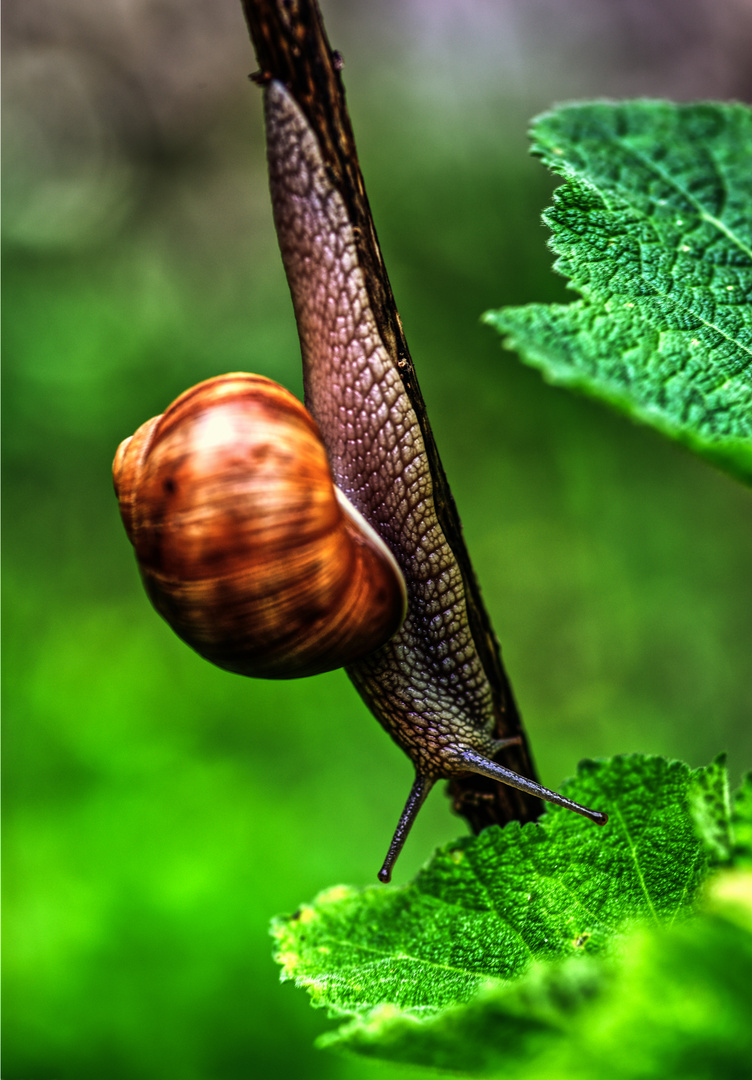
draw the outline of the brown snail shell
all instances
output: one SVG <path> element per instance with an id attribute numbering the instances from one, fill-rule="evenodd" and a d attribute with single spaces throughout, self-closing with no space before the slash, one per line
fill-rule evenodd
<path id="1" fill-rule="evenodd" d="M 403 577 L 389 549 L 335 486 L 317 425 L 302 404 L 284 388 L 263 376 L 236 373 L 208 379 L 181 394 L 163 414 L 145 423 L 119 446 L 112 469 L 124 526 L 135 549 L 143 581 L 154 606 L 183 640 L 208 660 L 229 671 L 257 677 L 288 678 L 318 673 L 351 663 L 380 647 L 397 631 L 405 615 L 406 593 Z"/>

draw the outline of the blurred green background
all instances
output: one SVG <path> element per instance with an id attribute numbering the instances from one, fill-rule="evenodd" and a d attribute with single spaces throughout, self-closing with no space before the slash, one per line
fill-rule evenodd
<path id="1" fill-rule="evenodd" d="M 372 719 L 341 672 L 295 683 L 252 682 L 214 670 L 174 637 L 145 600 L 112 493 L 109 465 L 118 442 L 193 382 L 224 370 L 258 370 L 300 391 L 297 338 L 267 201 L 260 94 L 245 78 L 254 65 L 238 4 L 200 0 L 93 7 L 79 0 L 61 8 L 47 0 L 37 5 L 5 4 L 4 132 L 5 704 L 5 1080 L 233 1080 L 262 1075 L 353 1080 L 404 1072 L 314 1051 L 312 1038 L 327 1025 L 301 992 L 279 984 L 267 934 L 269 920 L 337 882 L 373 883 L 412 777 L 408 762 Z M 567 298 L 564 282 L 552 274 L 540 218 L 553 182 L 526 153 L 526 120 L 558 99 L 601 96 L 750 97 L 751 8 L 732 0 L 654 3 L 641 0 L 509 0 L 497 3 L 325 3 L 330 38 L 346 57 L 345 80 L 364 173 L 392 282 L 471 551 L 545 783 L 557 786 L 581 758 L 636 750 L 680 757 L 696 766 L 727 748 L 733 781 L 752 764 L 749 687 L 752 497 L 745 489 L 651 433 L 546 384 L 501 348 L 478 318 L 487 307 Z M 464 831 L 438 789 L 422 812 L 394 878 L 405 883 L 436 846 Z"/>

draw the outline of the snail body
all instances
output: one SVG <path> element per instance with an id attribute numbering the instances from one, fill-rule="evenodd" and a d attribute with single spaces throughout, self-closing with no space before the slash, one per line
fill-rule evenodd
<path id="1" fill-rule="evenodd" d="M 471 631 L 461 570 L 438 521 L 434 499 L 434 487 L 420 423 L 402 381 L 400 369 L 382 341 L 359 262 L 356 241 L 342 198 L 329 177 L 315 136 L 299 106 L 281 83 L 273 81 L 265 89 L 267 150 L 275 222 L 301 340 L 306 403 L 320 427 L 336 482 L 393 551 L 407 582 L 408 608 L 403 627 L 381 650 L 347 667 L 347 672 L 377 718 L 412 759 L 419 774 L 427 779 L 465 771 L 461 748 L 469 746 L 484 756 L 492 753 L 495 702 Z"/>
<path id="2" fill-rule="evenodd" d="M 607 815 L 582 807 L 494 760 L 500 749 L 523 745 L 523 735 L 487 617 L 479 616 L 469 564 L 457 556 L 463 546 L 458 524 L 449 528 L 448 491 L 425 415 L 411 362 L 381 334 L 358 241 L 335 175 L 301 106 L 279 80 L 264 80 L 267 148 L 274 217 L 301 341 L 307 413 L 290 394 L 260 376 L 234 374 L 198 384 L 121 446 L 113 468 L 124 523 L 135 548 L 145 585 L 156 607 L 190 646 L 223 668 L 248 675 L 290 678 L 342 666 L 380 723 L 411 759 L 416 776 L 378 879 L 386 882 L 419 808 L 437 780 L 479 774 L 523 793 L 519 807 L 529 795 L 568 807 L 602 825 Z M 309 589 L 319 573 L 325 586 Z"/>
<path id="3" fill-rule="evenodd" d="M 523 740 L 511 699 L 493 688 L 486 665 L 497 648 L 491 630 L 471 623 L 468 601 L 469 583 L 440 519 L 435 479 L 441 469 L 424 415 L 420 420 L 413 401 L 420 396 L 411 361 L 384 341 L 361 262 L 361 248 L 331 167 L 302 108 L 281 81 L 271 79 L 265 87 L 267 153 L 274 218 L 301 341 L 306 404 L 318 422 L 336 483 L 393 551 L 407 584 L 407 613 L 400 630 L 379 649 L 346 666 L 347 673 L 379 722 L 411 758 L 416 776 L 379 877 L 386 882 L 421 804 L 437 779 L 476 773 L 574 810 L 603 825 L 607 815 L 581 807 L 492 760 L 497 751 Z M 494 737 L 498 729 L 508 732 L 507 738 Z"/>
<path id="4" fill-rule="evenodd" d="M 395 633 L 404 616 L 406 586 L 390 550 L 335 487 L 316 424 L 298 400 L 281 386 L 261 376 L 236 373 L 209 379 L 185 392 L 161 415 L 145 423 L 118 450 L 112 470 L 125 528 L 134 546 L 144 585 L 156 608 L 181 638 L 208 660 L 234 673 L 271 678 L 292 678 L 333 669 L 373 651 Z"/>

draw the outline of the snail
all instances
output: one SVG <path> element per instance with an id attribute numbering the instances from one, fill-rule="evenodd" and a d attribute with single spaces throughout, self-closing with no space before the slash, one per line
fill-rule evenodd
<path id="1" fill-rule="evenodd" d="M 437 780 L 476 773 L 604 824 L 606 815 L 579 805 L 493 760 L 500 749 L 522 743 L 521 730 L 512 723 L 512 705 L 488 670 L 499 659 L 490 627 L 477 616 L 471 577 L 458 553 L 462 535 L 449 529 L 443 474 L 419 398 L 412 363 L 382 336 L 362 262 L 359 231 L 352 224 L 335 174 L 302 107 L 282 82 L 268 78 L 265 87 L 267 151 L 274 218 L 301 341 L 307 413 L 290 394 L 260 376 L 235 374 L 200 383 L 120 446 L 114 465 L 122 515 L 153 603 L 187 642 L 218 665 L 242 674 L 291 677 L 342 665 L 376 718 L 413 761 L 415 779 L 378 877 L 386 883 L 422 803 Z M 337 582 L 312 598 L 308 591 L 316 571 Z M 331 630 L 321 609 L 324 592 L 334 606 Z M 348 569 L 327 569 L 329 558 L 344 560 Z M 321 556 L 309 552 L 309 539 L 321 542 Z M 189 548 L 192 558 L 171 548 L 179 540 Z M 302 523 L 321 509 L 322 524 Z M 209 532 L 206 542 L 193 534 L 203 525 Z M 292 526 L 281 540 L 280 521 Z M 349 586 L 365 599 L 350 599 Z M 298 447 L 302 464 L 292 464 Z"/>

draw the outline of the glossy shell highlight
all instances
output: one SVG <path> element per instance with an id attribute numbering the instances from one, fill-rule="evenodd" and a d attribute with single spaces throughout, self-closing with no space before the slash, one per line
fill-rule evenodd
<path id="1" fill-rule="evenodd" d="M 112 471 L 124 526 L 134 547 L 143 581 L 152 603 L 180 637 L 205 658 L 227 670 L 255 677 L 288 678 L 314 674 L 349 664 L 376 650 L 393 636 L 405 616 L 405 584 L 395 560 L 381 539 L 335 488 L 317 425 L 302 404 L 284 388 L 262 376 L 239 373 L 208 379 L 182 394 L 163 414 L 147 422 L 118 448 Z"/>

